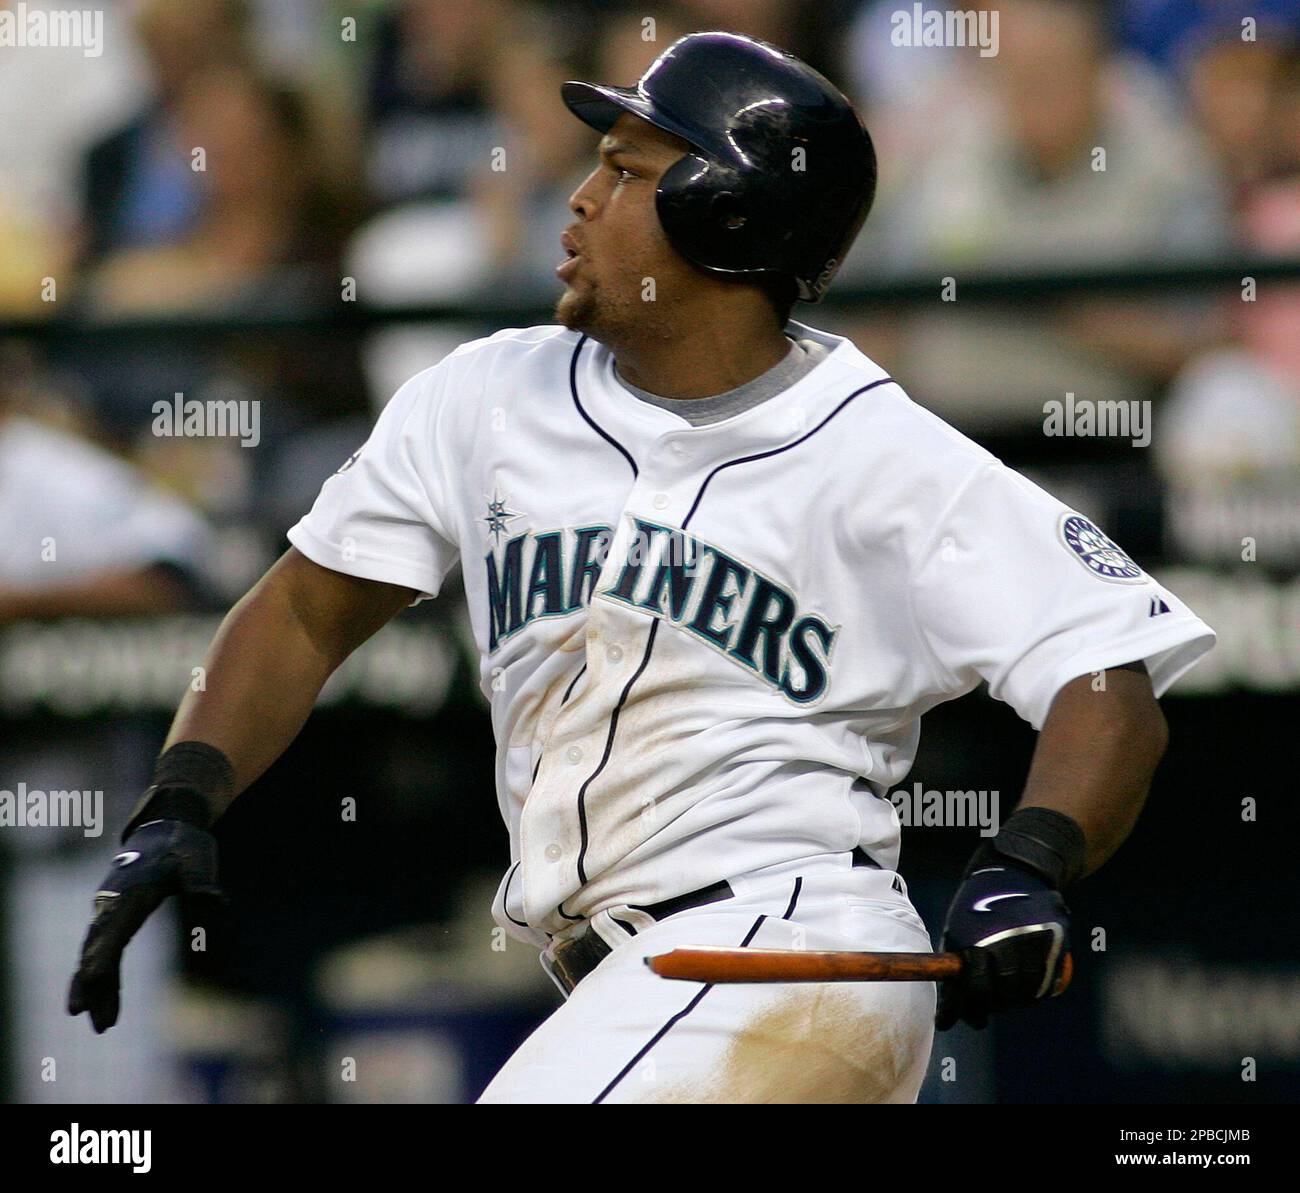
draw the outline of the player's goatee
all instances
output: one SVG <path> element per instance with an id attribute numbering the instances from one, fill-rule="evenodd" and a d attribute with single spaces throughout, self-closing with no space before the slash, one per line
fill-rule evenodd
<path id="1" fill-rule="evenodd" d="M 571 289 L 566 289 L 557 301 L 554 310 L 554 318 L 557 323 L 571 330 L 580 331 L 587 331 L 593 304 L 590 299 L 580 297 Z"/>

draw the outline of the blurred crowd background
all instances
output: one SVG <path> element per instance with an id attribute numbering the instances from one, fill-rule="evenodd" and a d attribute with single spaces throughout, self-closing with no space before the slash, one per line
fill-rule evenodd
<path id="1" fill-rule="evenodd" d="M 1097 520 L 1220 631 L 1220 646 L 1166 701 L 1175 741 L 1135 841 L 1078 895 L 1081 932 L 1110 929 L 1110 944 L 1086 954 L 1071 998 L 986 1032 L 941 1037 L 935 1056 L 959 1056 L 960 1081 L 929 1080 L 924 1100 L 1274 1100 L 1300 1092 L 1300 982 L 1283 823 L 1296 827 L 1290 736 L 1300 672 L 1300 0 L 1009 0 L 996 6 L 999 50 L 896 45 L 890 31 L 911 5 L 878 0 L 548 0 L 126 0 L 104 4 L 104 51 L 0 47 L 0 790 L 103 789 L 105 833 L 0 826 L 0 1094 L 11 1100 L 465 1100 L 556 998 L 527 949 L 496 947 L 486 905 L 507 850 L 492 790 L 491 741 L 454 596 L 402 616 L 336 676 L 302 739 L 222 823 L 227 921 L 197 950 L 178 921 L 149 928 L 128 957 L 124 1022 L 102 1039 L 60 1008 L 96 880 L 216 619 L 284 548 L 284 536 L 401 382 L 461 342 L 514 321 L 548 322 L 567 198 L 591 167 L 595 138 L 558 100 L 567 77 L 628 84 L 678 35 L 718 27 L 768 38 L 817 65 L 861 106 L 881 159 L 878 203 L 824 308 L 797 307 L 793 317 L 849 336 L 929 406 Z M 1008 809 L 1026 769 L 1033 734 L 982 695 L 932 715 L 914 776 L 928 788 L 999 789 Z M 907 829 L 902 871 L 936 929 L 971 830 Z M 1151 404 L 1152 441 L 1045 436 L 1044 403 L 1066 398 Z M 159 436 L 154 406 L 174 397 L 259 404 L 258 439 Z M 335 821 L 341 795 L 357 794 L 365 814 L 345 831 Z M 1254 279 L 1248 266 L 1275 259 L 1298 267 Z M 356 1082 L 337 1078 L 342 1056 L 359 1057 Z M 1004 281 L 965 298 L 964 283 Z"/>

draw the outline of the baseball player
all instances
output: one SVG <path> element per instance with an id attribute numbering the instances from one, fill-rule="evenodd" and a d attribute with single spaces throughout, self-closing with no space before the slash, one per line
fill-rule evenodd
<path id="1" fill-rule="evenodd" d="M 1062 892 L 1105 861 L 1130 831 L 1167 738 L 1157 698 L 1213 644 L 1214 633 L 1098 528 L 916 404 L 849 341 L 788 319 L 793 301 L 820 300 L 867 214 L 876 184 L 872 141 L 847 99 L 808 66 L 771 45 L 729 33 L 697 33 L 675 42 L 631 89 L 567 82 L 563 102 L 602 134 L 596 167 L 570 198 L 556 325 L 507 330 L 465 345 L 400 387 L 371 434 L 288 535 L 292 546 L 229 614 L 209 651 L 207 691 L 188 693 L 101 891 L 69 1002 L 103 1032 L 117 1019 L 120 953 L 139 924 L 169 893 L 217 890 L 212 821 L 278 757 L 303 724 L 323 683 L 350 652 L 408 604 L 433 597 L 459 559 L 497 744 L 495 779 L 512 857 L 493 905 L 498 924 L 534 946 L 567 999 L 515 1053 L 483 1094 L 483 1102 L 915 1101 L 938 1027 L 1030 1003 L 1059 989 L 1069 960 L 1069 918 Z M 983 682 L 1041 732 L 1021 803 L 963 874 L 942 937 L 966 962 L 952 982 L 700 985 L 660 980 L 642 962 L 679 945 L 929 953 L 932 943 L 898 873 L 900 823 L 887 794 L 910 770 L 923 713 Z"/>

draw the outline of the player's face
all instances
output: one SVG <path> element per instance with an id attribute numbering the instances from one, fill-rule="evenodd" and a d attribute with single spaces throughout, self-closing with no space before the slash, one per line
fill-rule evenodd
<path id="1" fill-rule="evenodd" d="M 562 243 L 566 258 L 555 271 L 567 287 L 556 307 L 557 322 L 608 343 L 660 333 L 671 327 L 673 312 L 690 287 L 698 287 L 698 273 L 669 244 L 655 210 L 655 192 L 659 177 L 689 149 L 685 141 L 629 114 L 622 116 L 600 142 L 600 163 L 572 195 L 568 205 L 577 218 L 563 233 Z"/>

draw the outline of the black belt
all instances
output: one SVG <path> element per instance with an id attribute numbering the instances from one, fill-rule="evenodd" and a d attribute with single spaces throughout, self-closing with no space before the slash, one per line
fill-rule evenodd
<path id="1" fill-rule="evenodd" d="M 562 942 L 552 950 L 550 971 L 557 982 L 568 994 L 614 950 L 601 936 L 589 927 L 580 935 Z M 641 911 L 657 921 L 688 909 L 732 898 L 735 894 L 729 883 L 722 881 L 703 888 L 650 905 L 628 905 L 629 910 Z M 854 866 L 880 867 L 863 851 L 856 846 L 852 853 Z M 615 917 L 610 917 L 634 935 L 636 931 Z"/>
<path id="2" fill-rule="evenodd" d="M 602 961 L 613 949 L 589 926 L 583 934 L 560 943 L 552 950 L 551 971 L 558 984 L 568 993 Z M 688 909 L 731 898 L 735 894 L 729 883 L 722 881 L 704 888 L 649 905 L 627 905 L 629 909 L 643 912 L 658 921 Z M 631 927 L 613 917 L 630 932 L 636 933 Z"/>

